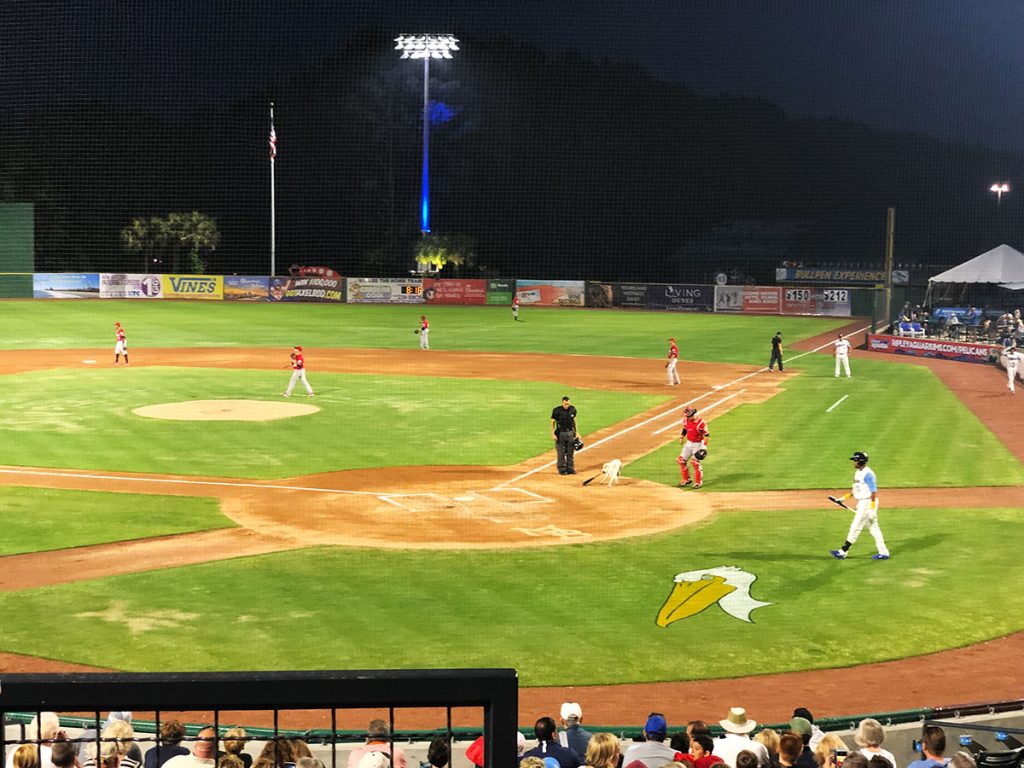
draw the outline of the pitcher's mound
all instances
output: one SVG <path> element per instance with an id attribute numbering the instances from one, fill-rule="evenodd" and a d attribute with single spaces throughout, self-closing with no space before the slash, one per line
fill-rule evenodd
<path id="1" fill-rule="evenodd" d="M 173 420 L 204 420 L 259 421 L 274 420 L 312 414 L 320 410 L 315 406 L 286 401 L 236 400 L 197 400 L 181 402 L 151 405 L 133 409 L 133 413 L 144 417 Z"/>

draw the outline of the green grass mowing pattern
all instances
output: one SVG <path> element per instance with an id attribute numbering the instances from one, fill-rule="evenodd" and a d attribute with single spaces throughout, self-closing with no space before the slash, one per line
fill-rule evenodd
<path id="1" fill-rule="evenodd" d="M 236 525 L 221 513 L 215 499 L 3 486 L 0 490 L 0 556 L 67 548 L 230 527 Z"/>
<path id="2" fill-rule="evenodd" d="M 705 463 L 705 487 L 714 491 L 742 491 L 809 488 L 846 489 L 852 483 L 852 451 L 862 450 L 870 455 L 870 465 L 877 474 L 884 505 L 884 488 L 913 487 L 1011 485 L 1024 483 L 1024 466 L 927 367 L 853 358 L 853 378 L 833 378 L 834 359 L 826 355 L 810 355 L 800 360 L 805 371 L 782 384 L 784 391 L 764 403 L 742 405 L 709 422 L 709 456 Z M 679 442 L 674 442 L 624 467 L 624 474 L 670 485 L 678 484 Z M 829 413 L 825 411 L 844 396 L 848 397 Z"/>
<path id="3" fill-rule="evenodd" d="M 581 410 L 577 421 L 584 433 L 593 432 L 664 402 L 665 396 L 570 388 L 550 382 L 516 382 L 447 378 L 370 376 L 311 372 L 308 376 L 318 395 L 314 401 L 298 395 L 291 402 L 311 403 L 322 410 L 315 414 L 265 422 L 160 420 L 136 415 L 131 410 L 147 405 L 205 399 L 251 399 L 284 402 L 280 394 L 289 379 L 289 372 L 152 367 L 148 368 L 56 369 L 0 377 L 0 399 L 5 403 L 5 418 L 0 424 L 0 464 L 256 478 L 277 478 L 347 469 L 430 464 L 465 465 L 509 465 L 551 450 L 550 413 L 568 389 Z"/>
<path id="4" fill-rule="evenodd" d="M 1024 591 L 1008 588 L 1008 574 L 1017 573 L 1021 540 L 1016 509 L 883 509 L 880 520 L 894 559 L 873 562 L 873 543 L 866 531 L 842 563 L 827 554 L 844 539 L 851 516 L 839 509 L 821 512 L 731 513 L 667 534 L 608 543 L 503 551 L 422 552 L 323 547 L 0 594 L 0 613 L 5 616 L 2 650 L 130 670 L 180 668 L 192 670 L 461 667 L 516 666 L 526 686 L 590 684 L 714 678 L 852 665 L 933 652 L 1001 636 L 1024 628 Z M 754 611 L 749 624 L 729 616 L 718 605 L 662 629 L 654 621 L 676 573 L 733 564 L 756 575 L 752 597 L 772 604 Z"/>
<path id="5" fill-rule="evenodd" d="M 720 314 L 538 308 L 521 310 L 521 322 L 512 322 L 509 307 L 393 306 L 302 304 L 262 304 L 125 300 L 35 300 L 0 302 L 0 321 L 5 329 L 5 349 L 110 347 L 112 360 L 114 320 L 124 323 L 131 351 L 143 361 L 147 347 L 274 347 L 413 348 L 419 346 L 414 331 L 420 314 L 427 313 L 431 323 L 431 348 L 438 350 L 465 350 L 665 358 L 668 336 L 680 341 L 683 376 L 686 359 L 766 365 L 769 357 L 769 339 L 776 330 L 783 330 L 787 345 L 845 324 L 844 318 L 754 317 Z"/>

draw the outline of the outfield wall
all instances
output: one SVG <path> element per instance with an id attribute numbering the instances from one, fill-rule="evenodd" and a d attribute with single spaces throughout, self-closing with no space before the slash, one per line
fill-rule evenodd
<path id="1" fill-rule="evenodd" d="M 988 363 L 998 360 L 1002 349 L 999 345 L 977 344 L 943 339 L 906 337 L 877 334 L 869 334 L 867 346 L 870 351 L 975 363 Z"/>
<path id="2" fill-rule="evenodd" d="M 544 280 L 444 279 L 415 276 L 395 278 L 369 277 L 343 277 L 326 267 L 303 267 L 290 276 L 266 276 L 99 273 L 38 273 L 30 276 L 32 290 L 13 294 L 18 297 L 51 298 L 161 299 L 220 301 L 319 302 L 374 304 L 509 305 L 516 296 L 521 306 L 617 308 L 668 311 L 740 313 L 851 317 L 860 293 L 873 290 L 846 287 L 711 285 L 664 283 L 589 282 L 569 280 Z"/>

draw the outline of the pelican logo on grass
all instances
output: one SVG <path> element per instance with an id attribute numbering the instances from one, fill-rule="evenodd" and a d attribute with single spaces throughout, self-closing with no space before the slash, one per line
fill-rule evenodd
<path id="1" fill-rule="evenodd" d="M 757 576 L 734 566 L 721 566 L 712 568 L 681 573 L 675 576 L 673 589 L 661 608 L 656 619 L 657 626 L 666 627 L 672 623 L 695 615 L 716 603 L 728 614 L 742 621 L 751 622 L 750 615 L 753 610 L 772 604 L 754 599 L 750 593 L 750 588 Z"/>

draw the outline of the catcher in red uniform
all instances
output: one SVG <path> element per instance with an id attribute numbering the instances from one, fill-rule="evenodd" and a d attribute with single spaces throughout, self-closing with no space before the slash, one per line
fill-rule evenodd
<path id="1" fill-rule="evenodd" d="M 702 462 L 707 457 L 707 443 L 709 434 L 705 421 L 697 416 L 697 409 L 688 406 L 684 411 L 685 418 L 679 441 L 683 446 L 677 461 L 680 467 L 681 476 L 680 487 L 684 487 L 692 484 L 695 489 L 701 488 L 703 479 Z M 694 478 L 691 482 L 688 463 L 692 462 Z"/>

